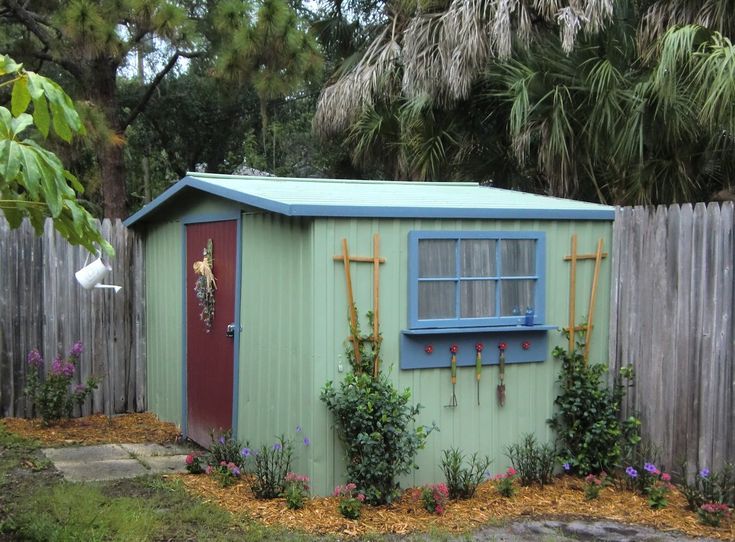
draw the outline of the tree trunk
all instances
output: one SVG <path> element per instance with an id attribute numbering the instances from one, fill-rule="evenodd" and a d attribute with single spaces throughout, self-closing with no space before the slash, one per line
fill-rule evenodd
<path id="1" fill-rule="evenodd" d="M 100 142 L 97 148 L 97 157 L 100 168 L 104 217 L 112 219 L 127 217 L 127 197 L 125 183 L 125 172 L 123 154 L 123 147 L 124 135 L 120 127 L 120 114 L 118 106 L 116 80 L 119 62 L 111 58 L 100 57 L 91 63 L 86 90 L 89 99 L 104 113 L 108 127 L 113 133 L 111 140 Z"/>

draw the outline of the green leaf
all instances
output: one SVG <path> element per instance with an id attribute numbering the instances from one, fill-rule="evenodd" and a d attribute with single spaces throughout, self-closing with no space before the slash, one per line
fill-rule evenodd
<path id="1" fill-rule="evenodd" d="M 33 116 L 34 123 L 39 131 L 44 137 L 48 137 L 50 125 L 50 116 L 47 101 L 43 98 L 38 98 L 33 100 L 34 107 Z"/>
<path id="2" fill-rule="evenodd" d="M 33 125 L 33 120 L 31 116 L 26 113 L 22 113 L 17 117 L 12 120 L 11 128 L 12 134 L 12 138 L 15 139 L 20 134 L 28 127 Z"/>
<path id="3" fill-rule="evenodd" d="M 13 59 L 8 56 L 0 54 L 0 75 L 5 75 L 18 72 L 22 68 L 22 64 L 16 63 Z"/>
<path id="4" fill-rule="evenodd" d="M 31 100 L 31 96 L 28 87 L 28 81 L 26 77 L 22 77 L 13 84 L 11 96 L 11 109 L 13 116 L 18 116 L 26 111 Z"/>

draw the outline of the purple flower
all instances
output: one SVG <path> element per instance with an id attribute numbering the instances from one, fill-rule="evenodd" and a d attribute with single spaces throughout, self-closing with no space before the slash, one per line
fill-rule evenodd
<path id="1" fill-rule="evenodd" d="M 235 466 L 231 468 L 231 472 L 233 476 L 240 476 L 241 472 L 239 468 L 236 466 Z"/>
<path id="2" fill-rule="evenodd" d="M 631 466 L 630 466 L 626 468 L 626 473 L 629 477 L 634 479 L 637 478 L 638 474 L 637 470 Z"/>
<path id="3" fill-rule="evenodd" d="M 74 393 L 80 395 L 85 393 L 86 391 L 86 386 L 83 384 L 76 384 L 74 388 Z"/>
<path id="4" fill-rule="evenodd" d="M 43 359 L 40 353 L 37 349 L 32 349 L 29 353 L 27 357 L 27 363 L 31 366 L 35 367 L 39 367 L 43 366 Z"/>
<path id="5" fill-rule="evenodd" d="M 571 466 L 569 462 L 564 462 L 562 466 L 565 472 L 569 472 L 571 470 Z"/>
<path id="6" fill-rule="evenodd" d="M 704 468 L 700 470 L 699 475 L 702 478 L 708 478 L 710 474 L 710 470 L 706 468 Z"/>
<path id="7" fill-rule="evenodd" d="M 306 436 L 303 440 L 304 447 L 305 446 L 309 446 L 311 443 L 310 439 L 307 437 Z"/>
<path id="8" fill-rule="evenodd" d="M 297 433 L 301 433 L 302 431 L 302 427 L 299 425 L 297 425 L 295 430 L 296 430 Z"/>
<path id="9" fill-rule="evenodd" d="M 250 456 L 251 455 L 251 451 L 249 448 L 245 447 L 240 452 L 241 456 L 244 458 L 246 458 Z"/>
<path id="10" fill-rule="evenodd" d="M 225 440 L 224 436 L 220 436 L 219 441 L 220 444 L 223 445 L 225 444 Z"/>
<path id="11" fill-rule="evenodd" d="M 57 355 L 54 359 L 52 363 L 51 370 L 52 374 L 59 374 L 61 373 L 62 361 L 61 357 Z"/>
<path id="12" fill-rule="evenodd" d="M 77 341 L 72 347 L 69 354 L 71 357 L 78 358 L 81 354 L 83 350 L 83 345 L 81 341 Z"/>
<path id="13" fill-rule="evenodd" d="M 273 450 L 276 451 L 281 451 L 282 449 L 282 444 L 278 442 L 273 445 Z"/>
<path id="14" fill-rule="evenodd" d="M 654 473 L 657 469 L 655 465 L 651 463 L 645 463 L 644 468 L 648 473 Z"/>

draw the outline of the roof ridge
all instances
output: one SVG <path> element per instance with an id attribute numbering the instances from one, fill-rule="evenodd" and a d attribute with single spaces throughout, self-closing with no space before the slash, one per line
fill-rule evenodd
<path id="1" fill-rule="evenodd" d="M 277 182 L 307 182 L 324 183 L 347 184 L 375 184 L 398 185 L 431 186 L 461 186 L 476 187 L 481 183 L 468 181 L 404 181 L 382 180 L 358 179 L 340 179 L 318 178 L 281 177 L 269 176 L 257 176 L 193 172 L 187 172 L 185 176 L 203 179 L 241 179 Z"/>

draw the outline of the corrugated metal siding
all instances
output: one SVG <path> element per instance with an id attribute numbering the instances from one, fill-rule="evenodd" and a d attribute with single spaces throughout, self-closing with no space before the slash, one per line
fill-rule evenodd
<path id="1" fill-rule="evenodd" d="M 146 235 L 145 249 L 146 273 L 146 284 L 148 380 L 148 409 L 158 415 L 161 419 L 181 425 L 182 375 L 181 365 L 182 355 L 182 284 L 181 261 L 181 224 L 177 222 L 165 222 L 149 226 Z"/>
<path id="2" fill-rule="evenodd" d="M 426 448 L 418 455 L 419 471 L 403 483 L 412 484 L 442 481 L 439 465 L 442 450 L 454 445 L 469 453 L 477 451 L 493 457 L 492 472 L 500 472 L 506 465 L 505 448 L 527 432 L 535 433 L 542 442 L 552 438 L 546 420 L 552 413 L 558 364 L 551 359 L 550 348 L 565 344 L 558 332 L 549 331 L 549 357 L 543 364 L 509 365 L 506 370 L 507 401 L 503 409 L 496 404 L 497 369 L 484 368 L 481 385 L 481 406 L 476 406 L 476 388 L 473 368 L 461 368 L 458 373 L 457 394 L 458 408 L 444 408 L 451 396 L 449 369 L 400 371 L 398 367 L 399 331 L 407 327 L 407 235 L 410 230 L 529 230 L 546 232 L 547 250 L 546 323 L 565 326 L 568 318 L 569 263 L 561 259 L 569 253 L 572 232 L 578 234 L 578 252 L 594 252 L 598 238 L 604 238 L 607 252 L 611 245 L 611 224 L 596 222 L 409 220 L 354 220 L 325 219 L 314 223 L 314 270 L 312 319 L 313 323 L 316 359 L 312 396 L 314 435 L 324 449 L 325 461 L 316 463 L 311 473 L 316 491 L 327 493 L 335 484 L 345 482 L 341 446 L 335 438 L 330 415 L 318 398 L 320 388 L 329 379 L 340 380 L 338 366 L 344 359 L 344 342 L 348 333 L 344 271 L 340 262 L 333 262 L 332 256 L 339 253 L 342 237 L 348 238 L 351 255 L 369 256 L 372 251 L 372 235 L 378 231 L 381 236 L 381 252 L 387 261 L 381 268 L 381 321 L 384 367 L 400 388 L 411 387 L 414 401 L 425 405 L 418 422 L 429 425 L 435 420 L 440 429 L 429 437 Z M 606 361 L 610 264 L 606 258 L 601 269 L 591 353 L 591 360 Z M 367 328 L 365 314 L 372 306 L 372 265 L 352 263 L 352 273 L 356 302 L 363 319 L 363 329 Z M 577 280 L 578 322 L 586 316 L 594 262 L 587 261 L 578 263 Z"/>
<path id="3" fill-rule="evenodd" d="M 323 362 L 313 349 L 313 322 L 311 316 L 312 270 L 311 223 L 307 220 L 290 219 L 274 214 L 257 213 L 242 215 L 242 289 L 241 312 L 242 331 L 240 349 L 238 437 L 254 446 L 274 444 L 277 435 L 283 434 L 295 440 L 297 453 L 294 468 L 299 472 L 312 473 L 311 463 L 324 462 L 323 454 L 312 453 L 321 449 L 312 430 L 315 403 L 319 401 L 314 395 L 313 368 Z M 315 441 L 315 445 L 305 447 L 302 440 L 306 435 Z M 301 434 L 294 432 L 297 425 L 304 427 Z"/>

